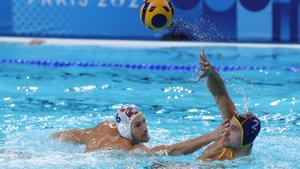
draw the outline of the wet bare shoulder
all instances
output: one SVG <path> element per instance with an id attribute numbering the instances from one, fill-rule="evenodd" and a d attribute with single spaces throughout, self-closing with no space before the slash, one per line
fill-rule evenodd
<path id="1" fill-rule="evenodd" d="M 106 121 L 104 122 L 103 122 L 98 125 L 94 128 L 94 132 L 96 133 L 110 135 L 114 135 L 118 134 L 118 132 L 115 124 L 113 123 L 115 122 Z"/>

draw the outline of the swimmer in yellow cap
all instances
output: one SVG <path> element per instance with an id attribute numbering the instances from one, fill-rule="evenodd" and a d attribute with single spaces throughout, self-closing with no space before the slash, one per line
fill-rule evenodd
<path id="1" fill-rule="evenodd" d="M 110 122 L 108 121 L 101 123 L 94 128 L 78 130 L 73 130 L 58 132 L 52 134 L 53 137 L 64 141 L 86 145 L 86 152 L 89 152 L 104 149 L 138 150 L 154 153 L 169 155 L 179 155 L 188 154 L 192 153 L 214 141 L 222 137 L 225 133 L 229 126 L 229 124 L 225 123 L 215 130 L 205 135 L 201 136 L 172 145 L 165 146 L 167 145 L 158 146 L 151 148 L 146 147 L 143 143 L 148 142 L 149 138 L 148 130 L 146 122 L 145 117 L 135 106 L 130 105 L 126 105 L 119 109 L 115 115 L 114 122 Z"/>
<path id="2" fill-rule="evenodd" d="M 215 99 L 224 121 L 229 121 L 230 125 L 229 129 L 224 136 L 215 141 L 213 144 L 208 147 L 198 159 L 205 161 L 226 160 L 231 160 L 242 156 L 246 156 L 250 155 L 252 149 L 253 143 L 260 130 L 260 122 L 258 118 L 254 115 L 248 112 L 246 113 L 238 113 L 238 112 L 226 89 L 225 85 L 222 79 L 209 63 L 206 57 L 203 48 L 200 56 L 201 60 L 200 64 L 201 66 L 201 73 L 198 77 L 196 81 L 198 81 L 206 77 L 207 86 Z"/>

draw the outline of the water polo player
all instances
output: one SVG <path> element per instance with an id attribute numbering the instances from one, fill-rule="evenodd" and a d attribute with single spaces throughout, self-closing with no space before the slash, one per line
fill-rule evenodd
<path id="1" fill-rule="evenodd" d="M 205 77 L 206 77 L 208 87 L 215 99 L 224 121 L 230 121 L 230 126 L 228 132 L 221 138 L 216 141 L 206 149 L 203 153 L 199 158 L 204 161 L 225 160 L 231 160 L 238 157 L 250 155 L 252 149 L 253 143 L 260 130 L 260 122 L 258 118 L 254 115 L 250 113 L 246 113 L 242 114 L 238 113 L 234 104 L 228 94 L 224 83 L 222 79 L 219 75 L 209 63 L 206 57 L 203 48 L 200 55 L 201 61 L 201 74 L 198 76 L 197 81 Z"/>
<path id="2" fill-rule="evenodd" d="M 149 141 L 149 136 L 145 117 L 135 106 L 126 105 L 120 109 L 115 115 L 115 119 L 114 122 L 105 122 L 101 123 L 94 128 L 79 130 L 72 130 L 53 133 L 53 138 L 59 138 L 64 141 L 75 143 L 84 144 L 86 145 L 86 152 L 104 149 L 138 150 L 142 150 L 147 152 L 164 154 L 171 155 L 177 155 L 188 154 L 192 153 L 214 141 L 215 141 L 222 137 L 228 129 L 230 123 L 225 123 L 215 130 L 205 135 L 201 136 L 179 143 L 172 145 L 166 146 L 164 145 L 151 148 L 146 147 L 143 143 Z"/>
<path id="3" fill-rule="evenodd" d="M 210 91 L 213 95 L 222 114 L 224 122 L 221 126 L 208 134 L 172 145 L 166 146 L 165 145 L 148 148 L 142 144 L 149 141 L 149 137 L 145 117 L 136 107 L 127 105 L 123 107 L 116 113 L 114 122 L 105 122 L 101 123 L 94 128 L 82 130 L 74 130 L 59 132 L 53 134 L 53 138 L 60 138 L 65 141 L 84 144 L 86 145 L 86 152 L 102 149 L 114 149 L 131 150 L 138 149 L 150 152 L 161 152 L 170 155 L 177 155 L 190 154 L 211 143 L 212 143 L 199 158 L 204 161 L 223 160 L 230 160 L 238 157 L 250 155 L 253 143 L 260 130 L 260 122 L 257 117 L 250 113 L 239 114 L 236 109 L 226 90 L 224 82 L 217 72 L 216 73 L 206 58 L 203 49 L 201 55 L 201 68 L 202 72 L 198 77 L 197 81 L 207 76 L 207 84 Z"/>

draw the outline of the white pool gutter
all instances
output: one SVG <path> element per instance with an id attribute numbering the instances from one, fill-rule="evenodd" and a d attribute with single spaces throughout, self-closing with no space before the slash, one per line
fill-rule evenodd
<path id="1" fill-rule="evenodd" d="M 278 44 L 256 43 L 226 43 L 204 42 L 193 42 L 171 41 L 151 41 L 129 40 L 107 40 L 85 39 L 72 39 L 50 38 L 36 38 L 32 37 L 28 38 L 24 37 L 6 37 L 0 36 L 0 43 L 10 43 L 25 44 L 29 44 L 33 40 L 39 40 L 43 41 L 43 44 L 50 45 L 73 46 L 92 46 L 115 47 L 138 48 L 153 48 L 184 47 L 236 47 L 259 48 L 281 48 L 300 49 L 300 44 Z"/>

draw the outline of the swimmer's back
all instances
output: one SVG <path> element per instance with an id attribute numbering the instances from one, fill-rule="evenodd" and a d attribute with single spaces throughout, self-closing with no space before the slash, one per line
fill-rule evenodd
<path id="1" fill-rule="evenodd" d="M 115 122 L 111 122 L 107 121 L 101 123 L 94 128 L 92 133 L 89 138 L 89 142 L 86 145 L 86 152 L 94 151 L 100 149 L 112 149 L 117 148 L 124 149 L 128 149 L 128 145 L 123 143 L 119 133 L 114 123 Z"/>
<path id="2" fill-rule="evenodd" d="M 109 135 L 112 136 L 119 136 L 119 135 L 118 131 L 114 122 L 106 121 L 103 122 L 99 124 L 93 129 L 93 134 L 92 134 L 93 136 L 100 135 L 104 135 L 104 133 L 107 137 Z"/>

